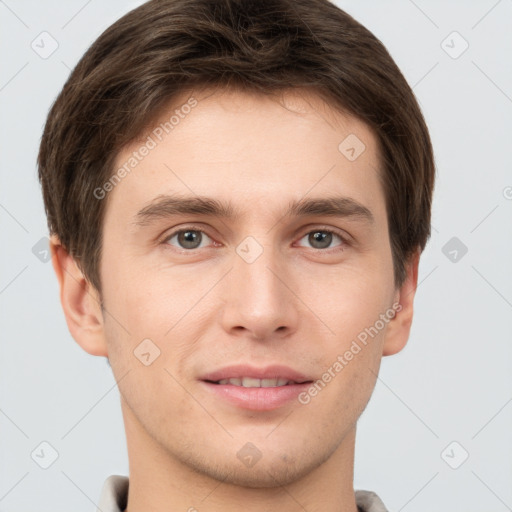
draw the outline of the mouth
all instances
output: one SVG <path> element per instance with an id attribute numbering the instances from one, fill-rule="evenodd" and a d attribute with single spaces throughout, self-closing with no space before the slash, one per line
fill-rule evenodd
<path id="1" fill-rule="evenodd" d="M 207 380 L 204 382 L 209 382 L 213 384 L 225 385 L 229 385 L 247 388 L 270 388 L 293 385 L 313 382 L 311 381 L 305 381 L 299 382 L 282 377 L 276 378 L 265 378 L 263 379 L 251 377 L 243 377 L 241 378 L 227 378 L 216 381 Z"/>
<path id="2" fill-rule="evenodd" d="M 286 366 L 276 365 L 260 369 L 245 365 L 238 365 L 224 368 L 205 375 L 200 378 L 203 389 L 221 403 L 227 404 L 236 408 L 254 411 L 268 411 L 299 403 L 297 397 L 303 391 L 315 380 Z"/>

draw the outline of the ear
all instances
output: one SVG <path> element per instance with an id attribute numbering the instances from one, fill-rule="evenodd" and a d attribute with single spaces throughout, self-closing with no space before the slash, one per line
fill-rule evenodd
<path id="1" fill-rule="evenodd" d="M 410 259 L 406 266 L 407 276 L 405 281 L 401 288 L 396 291 L 395 300 L 395 304 L 400 304 L 396 308 L 396 313 L 392 320 L 390 320 L 387 326 L 383 347 L 383 356 L 393 355 L 402 350 L 408 341 L 413 317 L 413 303 L 417 286 L 419 260 L 421 252 L 419 248 Z"/>
<path id="2" fill-rule="evenodd" d="M 107 348 L 104 334 L 103 317 L 101 309 L 100 295 L 85 277 L 74 259 L 61 244 L 57 236 L 51 235 L 50 246 L 53 266 L 59 283 L 61 303 L 70 333 L 77 343 L 89 354 L 107 357 Z"/>

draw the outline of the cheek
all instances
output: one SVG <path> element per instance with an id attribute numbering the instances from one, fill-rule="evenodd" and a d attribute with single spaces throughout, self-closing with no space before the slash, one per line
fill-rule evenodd
<path id="1" fill-rule="evenodd" d="M 133 272 L 131 266 L 118 265 L 105 282 L 105 306 L 110 314 L 106 314 L 106 335 L 109 346 L 109 358 L 113 358 L 112 367 L 117 364 L 121 377 L 123 370 L 140 368 L 141 364 L 136 355 L 149 352 L 151 359 L 156 354 L 155 362 L 146 368 L 149 381 L 154 389 L 166 389 L 172 379 L 165 369 L 169 369 L 179 381 L 183 376 L 185 364 L 191 352 L 196 349 L 194 340 L 200 337 L 201 331 L 208 319 L 199 316 L 208 300 L 198 301 L 212 285 L 200 280 L 191 280 L 190 273 L 186 272 L 153 271 Z M 162 367 L 163 381 L 155 375 L 153 369 Z"/>
<path id="2" fill-rule="evenodd" d="M 335 269 L 327 276 L 316 275 L 316 279 L 312 279 L 310 285 L 314 293 L 310 295 L 308 305 L 311 309 L 332 332 L 326 332 L 325 336 L 317 336 L 317 346 L 315 350 L 321 361 L 320 365 L 324 372 L 320 378 L 320 387 L 325 386 L 319 393 L 324 397 L 317 404 L 331 407 L 337 412 L 326 420 L 337 424 L 344 417 L 358 417 L 366 405 L 374 388 L 381 360 L 385 331 L 392 317 L 393 291 L 393 278 L 391 269 L 376 258 L 371 264 Z M 322 292 L 318 293 L 320 283 Z"/>
<path id="3" fill-rule="evenodd" d="M 141 264 L 124 260 L 124 264 L 109 267 L 114 270 L 105 278 L 105 305 L 112 310 L 112 314 L 125 326 L 132 338 L 154 336 L 160 339 L 168 332 L 184 313 L 190 301 L 188 297 L 193 295 L 192 288 L 184 285 L 184 279 L 174 279 L 163 272 L 151 271 L 143 268 Z"/>
<path id="4" fill-rule="evenodd" d="M 391 269 L 376 260 L 363 265 L 357 265 L 335 268 L 327 272 L 319 271 L 303 283 L 303 290 L 309 307 L 334 333 L 333 337 L 342 342 L 350 342 L 360 332 L 366 328 L 372 326 L 392 305 L 394 292 Z M 311 291 L 306 294 L 307 289 Z"/>

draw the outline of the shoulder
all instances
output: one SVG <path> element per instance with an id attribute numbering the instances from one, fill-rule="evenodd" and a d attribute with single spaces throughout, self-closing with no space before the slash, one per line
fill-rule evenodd
<path id="1" fill-rule="evenodd" d="M 356 504 L 361 512 L 389 512 L 380 498 L 376 493 L 372 491 L 362 490 L 356 490 L 355 493 L 356 500 Z"/>
<path id="2" fill-rule="evenodd" d="M 123 512 L 126 507 L 128 493 L 129 479 L 127 476 L 117 475 L 111 475 L 104 481 L 97 510 L 103 512 Z"/>

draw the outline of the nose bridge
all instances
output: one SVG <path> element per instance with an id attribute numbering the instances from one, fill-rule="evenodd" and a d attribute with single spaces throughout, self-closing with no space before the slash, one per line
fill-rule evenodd
<path id="1" fill-rule="evenodd" d="M 254 337 L 265 338 L 277 330 L 286 331 L 295 330 L 298 317 L 294 297 L 285 284 L 287 279 L 279 253 L 272 245 L 264 245 L 248 236 L 236 249 L 232 270 L 229 276 L 224 315 L 224 327 L 229 330 L 244 328 L 251 332 Z"/>
<path id="2" fill-rule="evenodd" d="M 253 305 L 263 309 L 268 308 L 272 305 L 272 301 L 276 303 L 279 295 L 282 299 L 284 294 L 283 285 L 276 277 L 276 270 L 280 265 L 278 258 L 277 252 L 271 244 L 263 245 L 251 237 L 237 246 L 237 258 L 235 258 L 233 277 L 238 280 L 237 287 L 243 298 L 250 300 Z"/>

